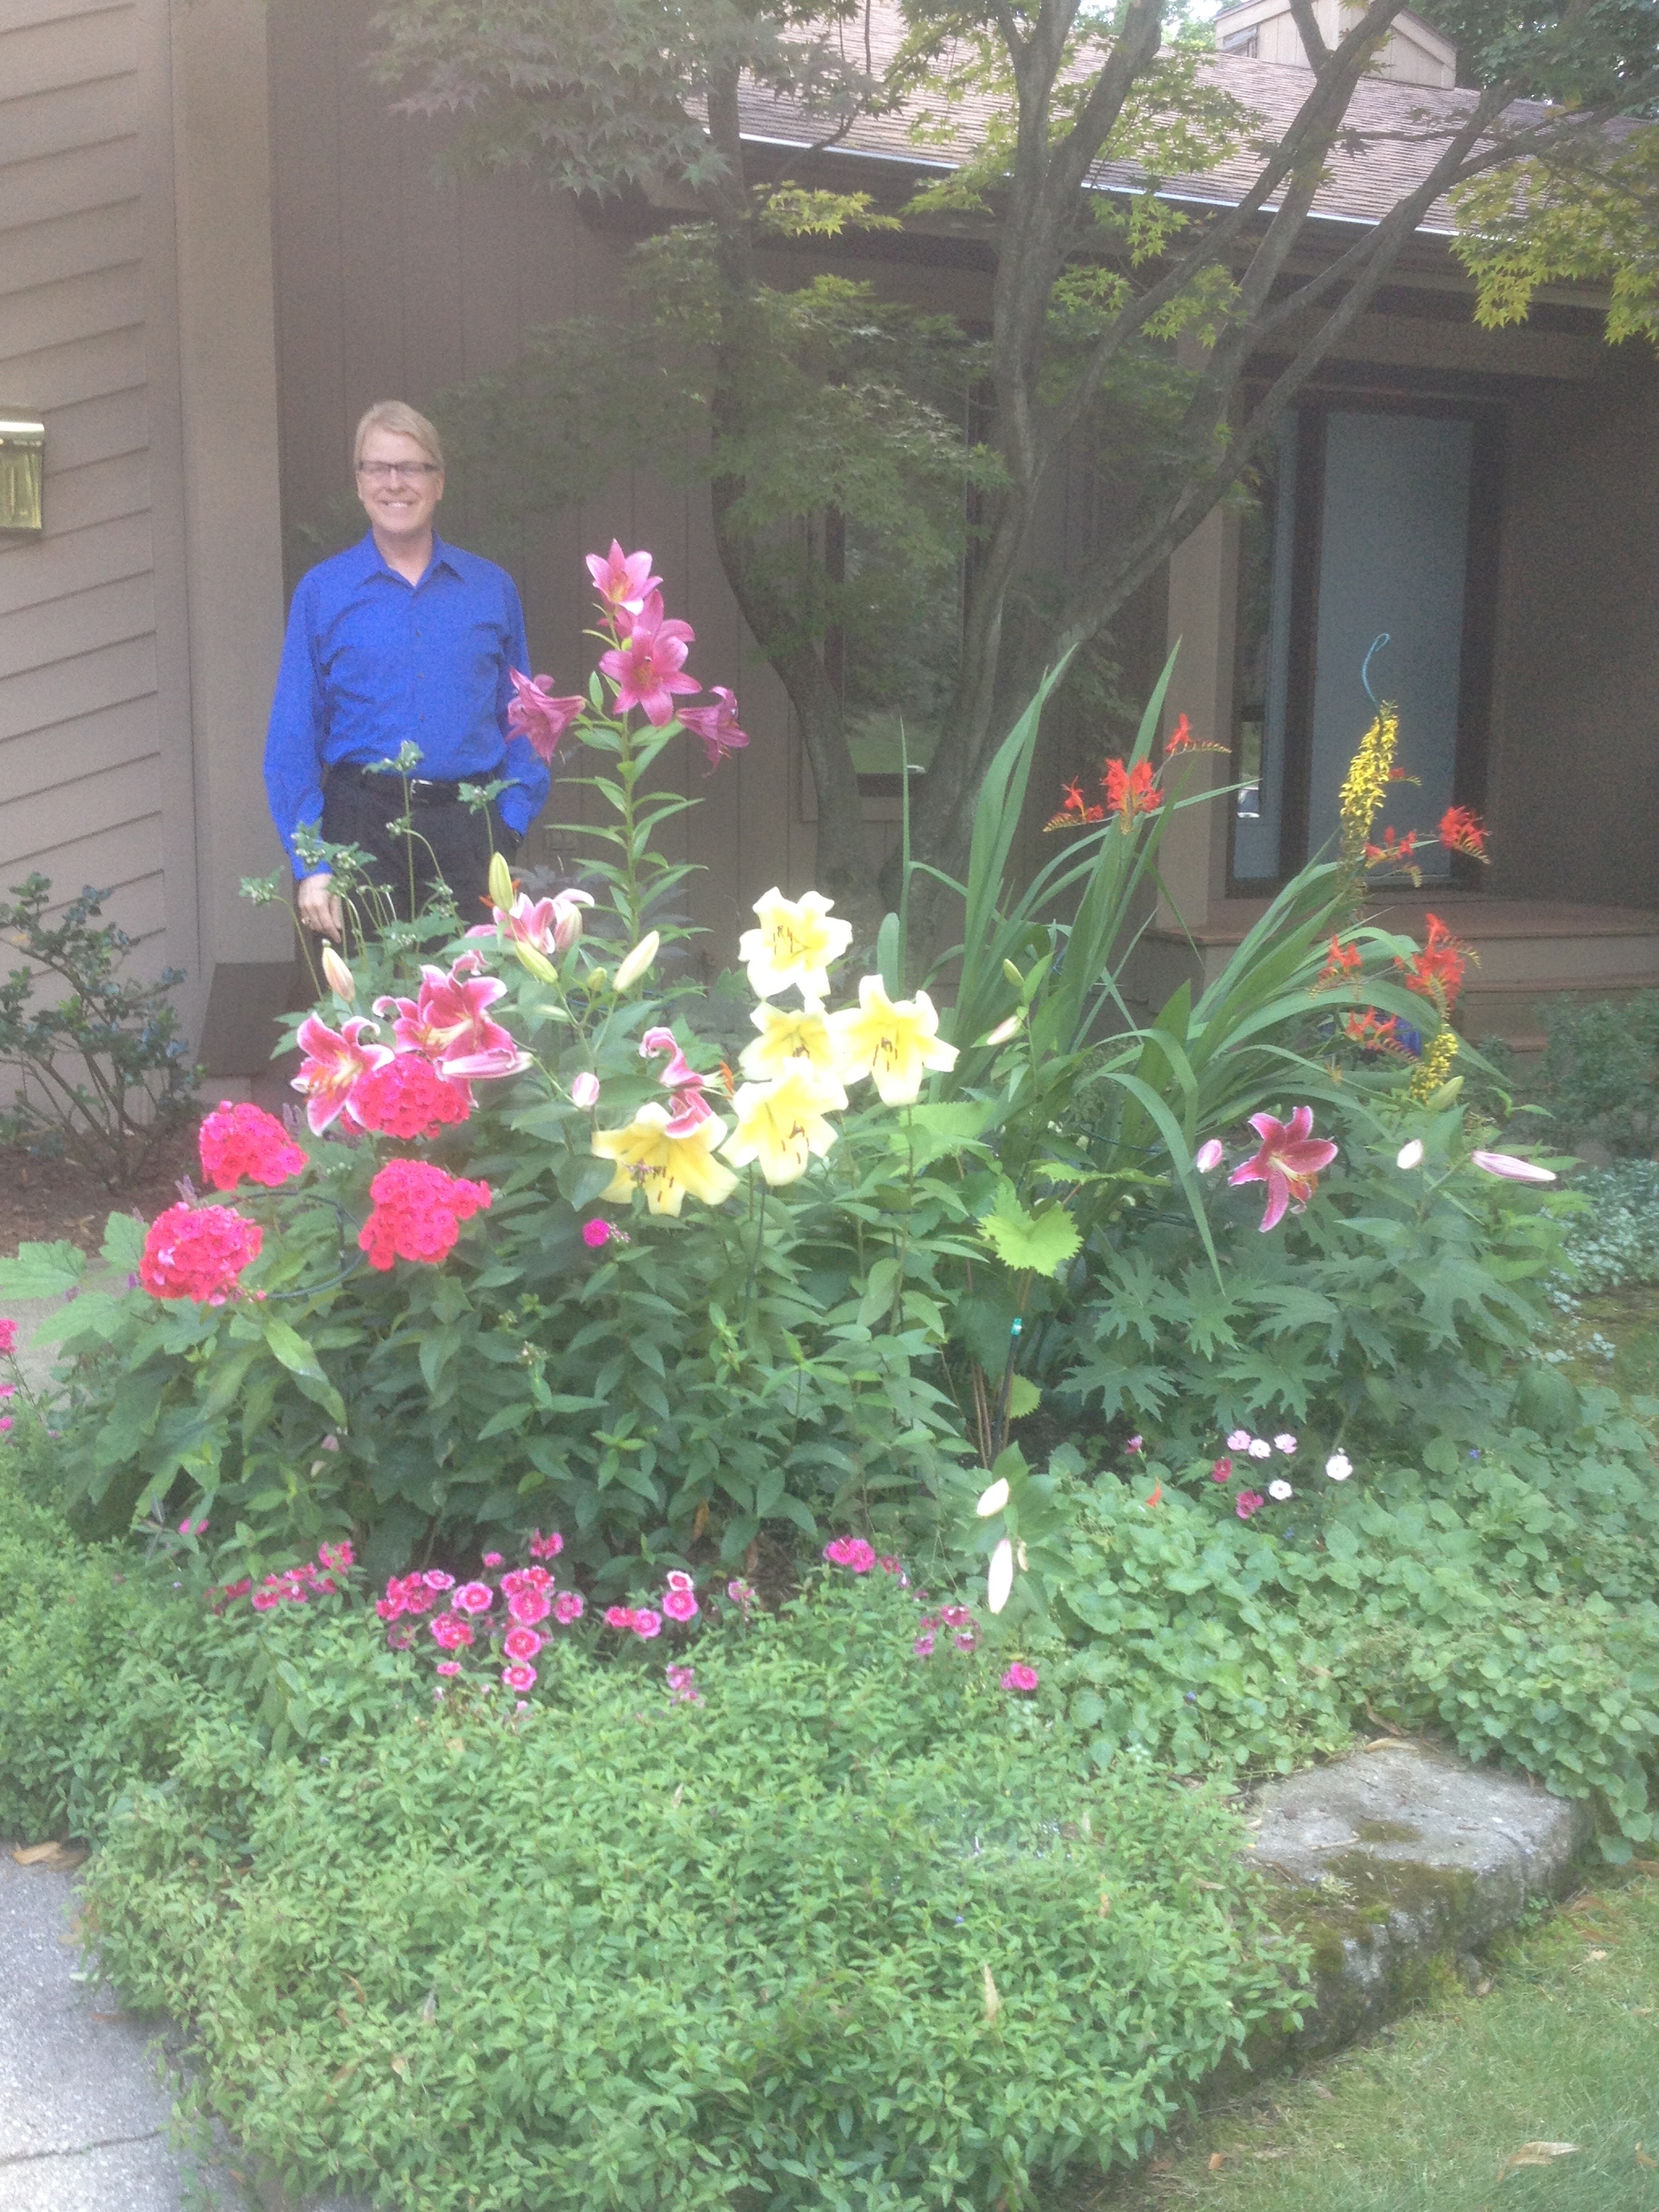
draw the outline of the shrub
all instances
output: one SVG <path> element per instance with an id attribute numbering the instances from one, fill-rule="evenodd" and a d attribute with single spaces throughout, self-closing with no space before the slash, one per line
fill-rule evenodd
<path id="1" fill-rule="evenodd" d="M 641 1644 L 603 1663 L 579 1640 L 549 1647 L 535 1705 L 480 1687 L 433 1701 L 426 1664 L 390 1650 L 367 1611 L 341 1598 L 216 1615 L 166 1589 L 125 1598 L 124 1652 L 95 1670 L 97 1711 L 34 1706 L 100 1847 L 89 1872 L 88 1914 L 103 1964 L 131 2001 L 191 2021 L 210 2104 L 296 2185 L 342 2186 L 422 2212 L 842 2205 L 902 2208 L 1027 2203 L 1039 2181 L 1140 2154 L 1194 2081 L 1294 2002 L 1295 1966 L 1236 1856 L 1237 1826 L 1211 1796 L 1140 1772 L 1087 1776 L 1052 1703 L 1011 1698 L 988 1652 L 917 1660 L 914 1600 L 883 1576 L 840 1582 L 697 1646 L 698 1702 L 677 1694 Z M 21 1674 L 80 1673 L 88 1654 L 48 1617 L 20 1617 L 15 1577 L 1 1588 L 0 1698 L 8 1712 Z M 24 1541 L 61 1559 L 63 1532 L 34 1528 Z M 0 1775 L 24 1747 L 0 1735 Z"/>
<path id="2" fill-rule="evenodd" d="M 123 973 L 131 942 L 112 922 L 94 927 L 107 893 L 87 888 L 49 921 L 50 881 L 33 872 L 0 904 L 0 930 L 30 964 L 13 969 L 0 986 L 0 1062 L 15 1070 L 18 1083 L 9 1109 L 0 1112 L 0 1142 L 24 1142 L 42 1152 L 65 1154 L 118 1190 L 140 1176 L 172 1128 L 192 1112 L 196 1076 L 171 998 L 184 972 L 167 968 L 155 982 L 142 983 Z M 51 980 L 58 994 L 47 1006 L 35 1004 L 35 988 L 43 977 Z"/>
<path id="3" fill-rule="evenodd" d="M 1569 1139 L 1597 1139 L 1616 1155 L 1650 1157 L 1659 1144 L 1659 992 L 1638 992 L 1619 1002 L 1561 1000 L 1547 1013 L 1547 1043 L 1534 1083 L 1537 1092 Z"/>

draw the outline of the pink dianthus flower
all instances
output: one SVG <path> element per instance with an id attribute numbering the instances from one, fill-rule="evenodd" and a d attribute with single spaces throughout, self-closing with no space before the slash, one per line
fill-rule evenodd
<path id="1" fill-rule="evenodd" d="M 507 1602 L 507 1613 L 514 1622 L 527 1627 L 546 1618 L 552 1608 L 551 1601 L 545 1592 L 533 1589 L 521 1589 L 510 1595 Z"/>
<path id="2" fill-rule="evenodd" d="M 534 1686 L 538 1678 L 536 1668 L 526 1663 L 520 1662 L 509 1665 L 502 1670 L 501 1679 L 505 1686 L 517 1692 L 527 1691 Z"/>
<path id="3" fill-rule="evenodd" d="M 867 1573 L 876 1565 L 876 1556 L 872 1546 L 865 1539 L 846 1535 L 833 1540 L 823 1547 L 823 1557 L 831 1564 L 845 1567 L 855 1574 Z"/>
<path id="4" fill-rule="evenodd" d="M 555 1617 L 561 1625 L 568 1625 L 580 1617 L 585 1609 L 585 1601 L 580 1592 L 566 1591 L 559 1594 L 554 1601 L 553 1610 Z"/>
<path id="5" fill-rule="evenodd" d="M 633 1608 L 619 1605 L 614 1605 L 607 1608 L 604 1617 L 606 1626 L 617 1631 L 630 1631 L 634 1629 L 636 1617 Z"/>
<path id="6" fill-rule="evenodd" d="M 652 1608 L 644 1607 L 635 1610 L 631 1625 L 634 1634 L 647 1641 L 660 1634 L 662 1621 L 660 1613 Z"/>
<path id="7" fill-rule="evenodd" d="M 9 1356 L 15 1352 L 18 1324 L 15 1317 L 0 1318 L 0 1355 Z"/>
<path id="8" fill-rule="evenodd" d="M 1009 1666 L 1000 1679 L 1000 1686 L 1010 1692 L 1029 1692 L 1036 1690 L 1039 1685 L 1039 1674 L 1036 1668 L 1024 1662 L 1014 1662 Z"/>
<path id="9" fill-rule="evenodd" d="M 661 1612 L 670 1619 L 679 1623 L 688 1622 L 698 1615 L 700 1608 L 695 1595 L 690 1589 L 671 1588 L 665 1592 L 661 1601 Z"/>
<path id="10" fill-rule="evenodd" d="M 532 1559 L 546 1559 L 558 1556 L 563 1547 L 562 1535 L 556 1530 L 545 1536 L 538 1530 L 532 1533 L 528 1547 Z"/>
<path id="11" fill-rule="evenodd" d="M 524 1625 L 515 1625 L 506 1634 L 503 1648 L 508 1659 L 515 1661 L 532 1660 L 543 1648 L 544 1639 L 535 1628 Z"/>
<path id="12" fill-rule="evenodd" d="M 430 1634 L 447 1650 L 460 1650 L 471 1645 L 474 1640 L 474 1629 L 469 1621 L 453 1613 L 447 1613 L 439 1616 L 429 1624 Z"/>
<path id="13" fill-rule="evenodd" d="M 468 1613 L 481 1613 L 489 1610 L 494 1603 L 494 1592 L 489 1584 L 479 1582 L 470 1582 L 456 1589 L 451 1596 L 451 1606 L 453 1610 Z"/>

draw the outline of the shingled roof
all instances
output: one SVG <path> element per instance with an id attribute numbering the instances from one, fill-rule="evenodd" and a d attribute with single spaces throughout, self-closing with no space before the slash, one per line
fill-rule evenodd
<path id="1" fill-rule="evenodd" d="M 1362 141 L 1356 151 L 1334 150 L 1312 210 L 1314 217 L 1370 226 L 1382 218 L 1431 168 L 1448 134 L 1468 114 L 1476 94 L 1372 77 L 1361 80 L 1350 103 L 1346 125 Z M 913 117 L 904 112 L 860 118 L 835 145 L 836 154 L 925 170 L 948 170 L 969 155 L 982 136 L 992 106 L 981 97 L 959 102 L 952 116 L 957 127 L 947 138 L 915 136 Z M 1314 82 L 1311 70 L 1218 52 L 1205 58 L 1206 72 L 1260 118 L 1260 138 L 1275 142 L 1287 130 Z M 795 104 L 751 87 L 740 100 L 744 136 L 757 144 L 800 147 L 817 143 L 824 126 Z M 1218 206 L 1234 205 L 1255 181 L 1260 163 L 1249 152 L 1204 173 L 1161 178 L 1158 191 L 1168 198 Z M 1142 189 L 1146 173 L 1127 161 L 1100 163 L 1092 179 L 1103 189 Z M 872 57 L 878 65 L 896 43 L 900 28 L 896 9 L 877 9 Z M 1456 228 L 1444 200 L 1434 205 L 1419 231 L 1444 236 Z M 1510 125 L 1525 125 L 1552 112 L 1542 103 L 1522 101 L 1507 111 Z"/>

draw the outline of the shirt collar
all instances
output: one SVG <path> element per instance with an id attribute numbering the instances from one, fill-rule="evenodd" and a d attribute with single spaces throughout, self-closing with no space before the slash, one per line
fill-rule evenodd
<path id="1" fill-rule="evenodd" d="M 391 568 L 378 549 L 372 529 L 366 532 L 357 549 L 361 557 L 360 576 L 363 579 L 379 573 L 405 585 L 407 580 Z M 422 582 L 441 566 L 456 577 L 460 574 L 448 547 L 434 529 L 431 560 Z"/>

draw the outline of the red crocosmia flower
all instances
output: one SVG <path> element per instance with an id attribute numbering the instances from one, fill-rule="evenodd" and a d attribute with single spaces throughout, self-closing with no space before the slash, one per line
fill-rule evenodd
<path id="1" fill-rule="evenodd" d="M 1162 805 L 1163 794 L 1157 787 L 1150 763 L 1143 760 L 1130 770 L 1121 759 L 1110 759 L 1105 765 L 1104 784 L 1108 810 L 1116 815 L 1125 828 L 1139 815 L 1151 814 Z"/>
<path id="2" fill-rule="evenodd" d="M 1409 962 L 1396 961 L 1407 987 L 1432 1000 L 1446 1017 L 1453 1012 L 1464 981 L 1469 952 L 1437 916 L 1426 914 L 1427 943 Z"/>
<path id="3" fill-rule="evenodd" d="M 359 1078 L 348 1101 L 350 1117 L 366 1130 L 406 1140 L 428 1136 L 439 1127 L 463 1122 L 469 1117 L 473 1103 L 470 1085 L 464 1079 L 448 1079 L 422 1052 L 404 1051 Z"/>
<path id="4" fill-rule="evenodd" d="M 659 588 L 663 580 L 651 573 L 653 556 L 645 550 L 625 555 L 618 541 L 613 538 L 608 556 L 591 553 L 585 559 L 598 592 L 613 617 L 640 615 L 648 596 Z M 624 633 L 629 625 L 626 621 L 617 620 L 617 627 Z"/>
<path id="5" fill-rule="evenodd" d="M 1251 1117 L 1251 1125 L 1261 1140 L 1258 1152 L 1234 1170 L 1229 1180 L 1233 1186 L 1258 1181 L 1267 1184 L 1267 1201 L 1260 1226 L 1264 1233 L 1275 1227 L 1289 1206 L 1302 1212 L 1314 1189 L 1317 1176 L 1335 1158 L 1339 1148 L 1334 1141 L 1312 1138 L 1313 1109 L 1304 1104 L 1295 1109 L 1287 1124 L 1264 1112 Z"/>
<path id="6" fill-rule="evenodd" d="M 544 762 L 551 763 L 562 737 L 589 702 L 580 695 L 553 696 L 551 676 L 538 675 L 532 678 L 514 669 L 508 670 L 515 696 L 507 704 L 506 720 L 508 736 L 524 736 Z"/>
<path id="7" fill-rule="evenodd" d="M 1368 1051 L 1401 1053 L 1404 1049 L 1398 1035 L 1398 1017 L 1382 1018 L 1374 1007 L 1352 1012 L 1344 1021 L 1344 1035 L 1352 1042 Z"/>
<path id="8" fill-rule="evenodd" d="M 1085 804 L 1079 785 L 1076 781 L 1063 785 L 1064 802 L 1061 809 L 1044 824 L 1045 832 L 1082 827 L 1104 820 L 1105 809 L 1100 805 Z"/>
<path id="9" fill-rule="evenodd" d="M 276 1118 L 248 1101 L 222 1103 L 203 1120 L 198 1139 L 204 1173 L 217 1190 L 230 1190 L 245 1176 L 251 1181 L 273 1188 L 305 1168 L 307 1157 Z"/>
<path id="10" fill-rule="evenodd" d="M 422 966 L 422 986 L 416 1000 L 386 996 L 375 1001 L 375 1012 L 395 1015 L 393 1036 L 399 1050 L 420 1051 L 442 1063 L 448 1077 L 490 1078 L 516 1073 L 530 1064 L 506 1029 L 488 1018 L 487 1009 L 505 994 L 506 985 L 500 979 L 479 975 L 480 956 L 465 951 L 457 957 L 448 975 L 434 965 Z"/>
<path id="11" fill-rule="evenodd" d="M 1485 861 L 1489 858 L 1486 850 L 1486 830 L 1480 817 L 1467 806 L 1453 806 L 1445 811 L 1439 826 L 1439 842 L 1448 848 Z"/>
<path id="12" fill-rule="evenodd" d="M 738 725 L 738 703 L 735 694 L 725 686 L 711 686 L 717 704 L 711 706 L 681 708 L 678 716 L 684 726 L 699 738 L 705 746 L 709 774 L 718 768 L 727 753 L 748 746 L 749 737 Z"/>
<path id="13" fill-rule="evenodd" d="M 1344 945 L 1337 937 L 1332 936 L 1328 957 L 1316 980 L 1316 988 L 1338 982 L 1359 971 L 1363 966 L 1363 952 L 1357 945 Z"/>
<path id="14" fill-rule="evenodd" d="M 364 1034 L 378 1035 L 378 1024 L 362 1017 L 348 1019 L 337 1033 L 313 1014 L 299 1026 L 296 1041 L 305 1057 L 291 1086 L 307 1098 L 307 1120 L 313 1133 L 321 1134 L 345 1109 L 351 1089 L 363 1074 L 392 1058 L 389 1047 L 362 1042 Z"/>
<path id="15" fill-rule="evenodd" d="M 664 617 L 660 593 L 653 590 L 620 644 L 600 657 L 599 668 L 616 684 L 615 708 L 621 714 L 639 707 L 653 726 L 663 726 L 675 716 L 674 696 L 697 693 L 703 686 L 683 670 L 695 634 L 689 623 Z"/>
<path id="16" fill-rule="evenodd" d="M 189 1298 L 199 1304 L 220 1306 L 236 1290 L 241 1272 L 260 1254 L 262 1229 L 230 1208 L 211 1206 L 198 1208 L 179 1202 L 156 1217 L 147 1233 L 137 1273 L 143 1287 L 157 1298 Z"/>
<path id="17" fill-rule="evenodd" d="M 1176 725 L 1166 741 L 1164 750 L 1167 757 L 1193 747 L 1194 740 L 1188 718 L 1183 712 L 1178 719 Z"/>
<path id="18" fill-rule="evenodd" d="M 1363 850 L 1365 865 L 1371 867 L 1402 866 L 1413 861 L 1417 841 L 1417 832 L 1409 830 L 1403 837 L 1398 837 L 1394 829 L 1390 827 L 1385 830 L 1382 844 L 1367 843 Z"/>
<path id="19" fill-rule="evenodd" d="M 382 1166 L 369 1186 L 373 1208 L 359 1235 L 358 1243 L 375 1270 L 388 1271 L 397 1257 L 432 1265 L 443 1260 L 456 1245 L 460 1224 L 491 1203 L 489 1185 L 453 1176 L 430 1162 L 397 1158 Z"/>

